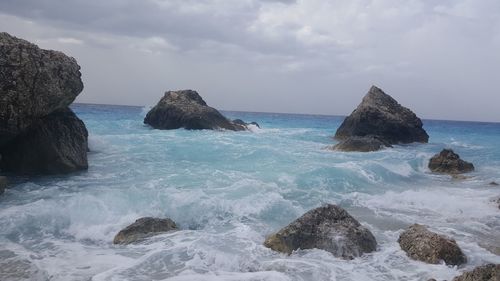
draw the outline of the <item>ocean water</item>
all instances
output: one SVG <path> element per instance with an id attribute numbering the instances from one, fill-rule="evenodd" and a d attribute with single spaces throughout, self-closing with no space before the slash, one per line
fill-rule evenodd
<path id="1" fill-rule="evenodd" d="M 411 144 L 369 153 L 344 153 L 327 150 L 335 141 L 331 138 L 344 117 L 261 113 L 223 112 L 229 117 L 258 122 L 262 128 L 246 132 L 171 130 L 165 131 L 151 129 L 142 122 L 148 108 L 98 105 L 74 105 L 73 109 L 86 124 L 90 134 L 89 170 L 70 175 L 33 178 L 12 178 L 13 184 L 0 199 L 0 280 L 329 280 L 426 280 L 430 278 L 451 280 L 453 276 L 487 262 L 500 263 L 500 210 L 491 200 L 500 196 L 500 188 L 488 185 L 492 181 L 500 182 L 500 124 L 424 120 L 424 126 L 430 136 L 429 144 Z M 339 259 L 322 250 L 300 250 L 289 256 L 271 251 L 262 245 L 265 238 L 307 211 L 325 203 L 340 204 L 374 233 L 378 243 L 378 251 L 350 261 Z M 454 237 L 469 259 L 461 268 L 426 264 L 409 259 L 399 247 L 397 240 L 403 229 L 414 223 L 426 224 L 434 231 Z M 143 216 L 171 217 L 182 230 L 153 237 L 139 244 L 118 246 L 112 244 L 113 237 L 122 228 Z M 465 159 L 474 163 L 477 169 L 464 180 L 453 180 L 449 176 L 432 174 L 426 167 L 429 158 L 445 147 L 452 148 Z"/>

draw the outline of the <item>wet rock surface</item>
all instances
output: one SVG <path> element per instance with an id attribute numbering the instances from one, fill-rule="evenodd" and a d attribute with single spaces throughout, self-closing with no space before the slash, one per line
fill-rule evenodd
<path id="1" fill-rule="evenodd" d="M 500 281 L 500 265 L 498 264 L 490 264 L 486 265 L 477 267 L 471 271 L 466 272 L 463 274 L 454 278 L 453 277 L 453 281 Z"/>
<path id="2" fill-rule="evenodd" d="M 87 158 L 88 142 L 87 144 L 88 133 L 84 124 L 69 108 L 61 110 L 58 110 L 36 121 L 28 131 L 18 136 L 12 141 L 0 149 L 2 156 L 1 166 L 2 170 L 20 174 L 32 175 L 33 174 L 53 174 L 74 172 L 88 168 Z"/>
<path id="3" fill-rule="evenodd" d="M 422 121 L 409 109 L 400 105 L 399 103 L 376 86 L 372 86 L 359 105 L 343 122 L 336 132 L 335 139 L 342 141 L 352 137 L 358 137 L 375 136 L 385 144 L 401 144 L 416 142 L 427 143 L 429 137 L 423 127 Z"/>
<path id="4" fill-rule="evenodd" d="M 467 259 L 457 244 L 456 241 L 445 236 L 429 231 L 425 226 L 417 224 L 411 226 L 401 234 L 398 240 L 402 250 L 405 251 L 410 258 L 432 264 L 437 264 L 443 261 L 448 265 L 460 265 L 466 263 Z"/>
<path id="5" fill-rule="evenodd" d="M 391 145 L 384 141 L 376 137 L 372 136 L 359 137 L 353 136 L 348 138 L 341 141 L 333 147 L 333 150 L 349 152 L 353 151 L 364 152 L 377 151 L 386 147 L 392 147 Z"/>
<path id="6" fill-rule="evenodd" d="M 440 153 L 433 156 L 430 160 L 428 165 L 429 169 L 433 172 L 440 173 L 453 174 L 451 175 L 465 173 L 469 172 L 474 171 L 474 167 L 472 163 L 462 160 L 458 154 L 454 153 L 454 151 L 450 149 L 443 149 Z"/>
<path id="7" fill-rule="evenodd" d="M 360 256 L 364 253 L 369 253 L 376 250 L 377 243 L 373 235 L 368 229 L 364 227 L 346 211 L 342 208 L 335 205 L 329 204 L 309 211 L 299 218 L 266 239 L 264 245 L 276 251 L 289 254 L 298 249 L 311 249 L 315 248 L 327 251 L 338 257 L 346 259 L 352 259 Z"/>
<path id="8" fill-rule="evenodd" d="M 145 238 L 153 236 L 153 235 L 175 230 L 178 229 L 174 221 L 168 218 L 159 218 L 145 217 L 137 220 L 132 224 L 128 226 L 119 232 L 114 238 L 113 243 L 116 244 L 128 244 L 136 242 Z"/>
<path id="9" fill-rule="evenodd" d="M 178 91 L 170 91 L 166 92 L 157 105 L 148 112 L 143 122 L 157 129 L 166 129 L 164 130 L 184 128 L 191 130 L 199 130 L 204 129 L 217 130 L 221 129 L 237 131 L 247 130 L 246 125 L 237 124 L 224 117 L 220 112 L 213 108 L 208 106 L 202 98 L 196 91 L 190 90 L 182 90 Z"/>

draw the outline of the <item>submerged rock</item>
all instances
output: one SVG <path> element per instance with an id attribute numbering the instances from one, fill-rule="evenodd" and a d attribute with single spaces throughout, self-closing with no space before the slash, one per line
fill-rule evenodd
<path id="1" fill-rule="evenodd" d="M 341 257 L 345 259 L 351 259 L 376 250 L 377 243 L 371 232 L 363 226 L 346 211 L 342 208 L 335 205 L 329 204 L 309 211 L 293 222 L 276 233 L 267 238 L 264 245 L 276 251 L 289 254 L 298 249 L 311 249 L 313 248 L 322 249 L 331 253 L 337 257 Z"/>
<path id="2" fill-rule="evenodd" d="M 4 144 L 25 131 L 32 123 L 56 110 L 68 107 L 83 89 L 81 78 L 80 68 L 75 59 L 67 56 L 61 52 L 49 50 L 44 50 L 29 42 L 12 36 L 4 32 L 0 32 L 0 146 Z"/>
<path id="3" fill-rule="evenodd" d="M 450 149 L 443 149 L 440 153 L 433 156 L 430 160 L 428 165 L 429 169 L 433 172 L 442 173 L 453 174 L 457 174 L 470 172 L 474 170 L 473 164 L 460 159 L 459 155 L 455 153 Z"/>
<path id="4" fill-rule="evenodd" d="M 157 129 L 174 129 L 183 128 L 191 130 L 202 129 L 210 129 L 212 130 L 221 129 L 237 131 L 246 130 L 246 126 L 234 123 L 225 118 L 220 112 L 213 108 L 208 106 L 202 98 L 196 91 L 188 90 L 182 90 L 178 91 L 168 91 L 155 107 L 148 112 L 143 122 Z"/>
<path id="5" fill-rule="evenodd" d="M 349 152 L 353 151 L 364 152 L 376 151 L 381 149 L 385 147 L 392 147 L 391 145 L 375 136 L 369 136 L 361 137 L 353 136 L 341 141 L 333 147 L 333 150 L 344 151 Z"/>
<path id="6" fill-rule="evenodd" d="M 498 186 L 499 184 L 497 182 L 493 181 L 488 184 L 491 186 Z"/>
<path id="7" fill-rule="evenodd" d="M 27 132 L 23 133 L 10 142 L 6 145 L 0 148 L 2 156 L 1 168 L 3 170 L 20 174 L 49 174 L 68 173 L 88 168 L 87 157 L 87 153 L 88 147 L 87 143 L 88 133 L 84 124 L 68 107 L 67 109 L 58 110 L 36 121 L 32 125 Z"/>
<path id="8" fill-rule="evenodd" d="M 0 194 L 3 194 L 4 192 L 7 187 L 8 181 L 6 177 L 4 176 L 0 176 Z"/>
<path id="9" fill-rule="evenodd" d="M 477 267 L 471 271 L 463 273 L 463 274 L 454 278 L 453 281 L 500 281 L 500 265 L 498 264 L 489 264 Z"/>
<path id="10" fill-rule="evenodd" d="M 235 124 L 241 125 L 247 127 L 250 125 L 253 125 L 257 127 L 258 128 L 260 128 L 260 126 L 257 122 L 253 122 L 247 123 L 240 119 L 236 119 L 232 121 Z"/>
<path id="11" fill-rule="evenodd" d="M 356 137 L 375 136 L 385 144 L 389 145 L 393 144 L 418 142 L 427 143 L 429 137 L 423 127 L 421 120 L 409 109 L 400 105 L 398 102 L 375 86 L 372 86 L 359 105 L 343 122 L 336 132 L 335 139 L 342 141 L 352 137 Z M 366 147 L 363 142 L 361 147 Z"/>
<path id="12" fill-rule="evenodd" d="M 432 264 L 437 264 L 443 261 L 448 265 L 460 265 L 467 262 L 466 257 L 457 244 L 455 240 L 446 237 L 430 231 L 424 225 L 414 224 L 401 234 L 398 241 L 403 251 L 405 251 L 410 258 Z"/>
<path id="13" fill-rule="evenodd" d="M 145 217 L 137 220 L 132 224 L 128 226 L 119 232 L 114 238 L 113 243 L 116 244 L 129 244 L 157 234 L 174 230 L 178 230 L 175 222 L 168 218 L 163 219 L 159 218 Z"/>

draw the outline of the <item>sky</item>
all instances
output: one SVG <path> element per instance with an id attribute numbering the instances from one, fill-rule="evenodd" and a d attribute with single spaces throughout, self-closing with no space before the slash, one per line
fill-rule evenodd
<path id="1" fill-rule="evenodd" d="M 192 89 L 198 91 L 208 104 L 218 109 L 249 111 L 347 115 L 357 106 L 372 84 L 376 85 L 422 118 L 500 122 L 500 26 L 500 0 L 197 0 L 0 0 L 0 30 L 35 43 L 43 48 L 59 50 L 77 59 L 80 65 L 85 88 L 78 98 L 77 102 L 135 105 L 154 105 L 167 90 Z"/>

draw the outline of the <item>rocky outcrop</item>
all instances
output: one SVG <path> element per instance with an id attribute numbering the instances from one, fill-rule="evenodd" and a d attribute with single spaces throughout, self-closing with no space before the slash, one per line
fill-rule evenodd
<path id="1" fill-rule="evenodd" d="M 1 170 L 10 171 L 20 174 L 49 174 L 68 173 L 88 168 L 87 157 L 87 151 L 88 147 L 87 142 L 88 133 L 84 124 L 70 109 L 62 109 L 54 112 L 36 121 L 30 130 L 18 136 L 12 141 L 0 149 L 2 155 Z"/>
<path id="2" fill-rule="evenodd" d="M 2 32 L 0 36 L 0 145 L 4 144 L 26 130 L 32 123 L 56 110 L 68 107 L 83 89 L 81 78 L 80 68 L 75 59 L 67 56 L 61 52 L 49 50 L 43 50 L 31 43 Z"/>
<path id="3" fill-rule="evenodd" d="M 421 120 L 409 109 L 400 105 L 398 102 L 375 86 L 372 86 L 359 105 L 343 122 L 336 132 L 335 137 L 337 140 L 344 141 L 352 137 L 360 137 L 371 136 L 376 137 L 384 143 L 389 144 L 394 144 L 418 142 L 427 143 L 429 137 L 423 127 Z"/>
<path id="4" fill-rule="evenodd" d="M 377 244 L 375 239 L 371 232 L 363 226 L 346 211 L 342 208 L 335 205 L 329 204 L 309 211 L 293 222 L 276 233 L 267 238 L 264 245 L 276 251 L 289 254 L 298 249 L 311 249 L 313 248 L 322 249 L 331 253 L 337 257 L 341 257 L 345 259 L 351 259 L 376 250 Z"/>
<path id="5" fill-rule="evenodd" d="M 438 173 L 457 174 L 470 172 L 474 170 L 473 164 L 460 159 L 459 155 L 455 153 L 450 149 L 443 149 L 440 153 L 433 156 L 430 160 L 428 166 L 431 171 Z"/>
<path id="6" fill-rule="evenodd" d="M 0 194 L 3 194 L 5 190 L 7 187 L 8 182 L 6 177 L 4 176 L 0 176 Z"/>
<path id="7" fill-rule="evenodd" d="M 23 174 L 43 174 L 66 173 L 87 168 L 87 131 L 84 124 L 68 107 L 83 89 L 81 78 L 80 68 L 75 59 L 67 56 L 60 52 L 40 49 L 33 44 L 5 33 L 0 33 L 0 152 L 2 160 L 0 165 L 3 170 Z"/>
<path id="8" fill-rule="evenodd" d="M 216 130 L 220 129 L 238 131 L 246 130 L 246 126 L 232 122 L 223 116 L 220 112 L 213 108 L 208 106 L 202 98 L 196 91 L 188 90 L 182 90 L 178 91 L 168 91 L 155 107 L 148 112 L 143 122 L 157 129 L 174 129 L 183 128 L 191 130 L 206 129 Z"/>
<path id="9" fill-rule="evenodd" d="M 491 186 L 499 186 L 499 184 L 497 182 L 493 181 L 488 184 Z"/>
<path id="10" fill-rule="evenodd" d="M 333 151 L 334 150 L 349 152 L 353 151 L 364 152 L 376 151 L 381 149 L 385 147 L 392 147 L 390 144 L 379 138 L 374 136 L 369 136 L 361 137 L 353 136 L 341 141 L 333 147 Z"/>
<path id="11" fill-rule="evenodd" d="M 467 259 L 455 241 L 442 235 L 437 234 L 428 230 L 424 225 L 414 224 L 401 234 L 398 241 L 402 250 L 405 251 L 410 258 L 432 264 L 437 264 L 443 261 L 448 265 L 458 265 L 466 263 Z"/>
<path id="12" fill-rule="evenodd" d="M 116 244 L 129 244 L 157 234 L 170 231 L 177 230 L 175 222 L 168 218 L 163 219 L 159 218 L 145 217 L 137 220 L 132 224 L 128 226 L 119 232 L 114 238 L 113 243 Z"/>
<path id="13" fill-rule="evenodd" d="M 255 127 L 260 128 L 260 125 L 256 122 L 252 122 L 248 123 L 240 119 L 235 119 L 231 121 L 235 124 L 241 125 L 247 127 L 250 125 L 257 126 Z"/>
<path id="14" fill-rule="evenodd" d="M 453 281 L 500 281 L 500 266 L 498 263 L 497 265 L 493 264 L 489 264 L 477 267 L 471 271 L 463 273 L 463 274 L 454 278 Z"/>

